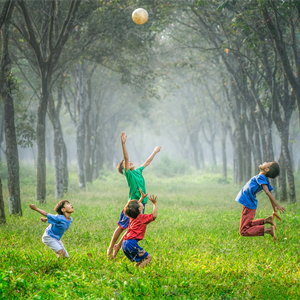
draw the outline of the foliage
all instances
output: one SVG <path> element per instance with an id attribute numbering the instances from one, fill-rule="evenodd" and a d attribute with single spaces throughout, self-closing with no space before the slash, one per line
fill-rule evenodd
<path id="1" fill-rule="evenodd" d="M 163 154 L 155 163 L 154 165 L 149 167 L 158 177 L 166 177 L 181 176 L 188 173 L 191 169 L 190 163 L 187 161 L 169 156 L 165 154 Z"/>

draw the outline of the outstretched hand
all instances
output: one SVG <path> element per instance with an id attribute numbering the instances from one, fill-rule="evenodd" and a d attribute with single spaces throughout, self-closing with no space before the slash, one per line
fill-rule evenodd
<path id="1" fill-rule="evenodd" d="M 141 195 L 140 200 L 139 198 L 139 202 L 140 202 L 144 201 L 142 200 L 147 197 L 148 193 L 146 194 L 143 192 L 141 188 L 139 188 Z"/>
<path id="2" fill-rule="evenodd" d="M 125 132 L 122 132 L 121 136 L 121 140 L 122 144 L 125 144 L 127 139 L 127 135 L 126 137 Z"/>
<path id="3" fill-rule="evenodd" d="M 278 211 L 279 209 L 280 213 L 285 213 L 286 209 L 284 207 L 276 206 L 275 209 L 274 213 L 277 214 L 277 209 Z M 277 215 L 276 217 L 278 218 L 280 216 Z"/>
<path id="4" fill-rule="evenodd" d="M 37 208 L 35 204 L 30 204 L 29 206 L 32 210 L 36 210 Z"/>
<path id="5" fill-rule="evenodd" d="M 155 153 L 161 152 L 160 151 L 162 147 L 160 146 L 156 146 L 154 150 Z"/>
<path id="6" fill-rule="evenodd" d="M 151 195 L 147 198 L 155 205 L 156 203 L 157 205 L 157 196 Z"/>
<path id="7" fill-rule="evenodd" d="M 49 220 L 46 218 L 41 217 L 41 221 L 43 222 L 47 222 Z"/>

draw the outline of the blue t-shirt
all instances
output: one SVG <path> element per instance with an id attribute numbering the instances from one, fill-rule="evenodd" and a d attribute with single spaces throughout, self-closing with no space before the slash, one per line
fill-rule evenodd
<path id="1" fill-rule="evenodd" d="M 250 179 L 242 189 L 237 196 L 235 200 L 236 201 L 248 208 L 252 209 L 256 209 L 257 207 L 257 203 L 256 194 L 263 190 L 262 184 L 263 186 L 264 184 L 268 186 L 269 191 L 273 191 L 273 187 L 270 184 L 268 178 L 264 175 L 256 175 Z"/>
<path id="2" fill-rule="evenodd" d="M 50 236 L 58 240 L 60 240 L 62 236 L 65 232 L 70 226 L 73 220 L 71 216 L 70 219 L 72 220 L 67 220 L 65 216 L 63 215 L 57 215 L 47 214 L 48 223 L 51 224 L 46 228 L 45 232 Z"/>

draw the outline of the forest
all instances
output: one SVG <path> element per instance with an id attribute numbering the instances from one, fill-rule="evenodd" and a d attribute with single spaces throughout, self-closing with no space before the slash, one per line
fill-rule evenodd
<path id="1" fill-rule="evenodd" d="M 43 266 L 43 246 L 34 228 L 42 228 L 30 213 L 29 202 L 51 210 L 60 199 L 70 199 L 80 209 L 79 221 L 89 216 L 100 224 L 105 237 L 89 241 L 88 235 L 99 234 L 95 226 L 82 221 L 88 233 L 78 232 L 77 245 L 86 243 L 82 250 L 95 259 L 102 251 L 99 269 L 112 270 L 104 276 L 112 281 L 97 295 L 96 288 L 102 281 L 92 284 L 93 296 L 88 293 L 89 286 L 74 282 L 64 299 L 255 299 L 264 299 L 269 292 L 270 299 L 297 299 L 300 295 L 299 278 L 298 243 L 300 160 L 300 2 L 295 0 L 54 0 L 0 0 L 1 57 L 0 70 L 0 246 L 3 264 L 0 268 L 0 299 L 59 299 L 63 292 L 55 285 L 57 272 L 67 274 L 67 265 L 58 266 L 54 259 Z M 207 250 L 201 271 L 193 264 L 192 268 L 176 264 L 190 257 L 181 247 L 175 262 L 169 261 L 172 274 L 159 275 L 162 261 L 151 271 L 150 282 L 140 285 L 141 278 L 126 284 L 111 278 L 120 276 L 114 268 L 127 272 L 129 264 L 122 260 L 117 267 L 105 261 L 105 252 L 120 212 L 126 203 L 128 188 L 116 168 L 123 157 L 120 136 L 125 130 L 130 160 L 141 166 L 157 145 L 163 147 L 145 174 L 148 192 L 157 194 L 166 215 L 166 226 L 172 226 L 175 217 L 175 239 L 191 234 L 200 214 L 208 213 L 207 219 L 231 220 L 232 224 L 237 224 L 240 213 L 234 202 L 236 195 L 252 176 L 257 175 L 261 164 L 276 161 L 280 166 L 280 177 L 270 180 L 276 200 L 288 209 L 279 226 L 294 233 L 287 258 L 281 257 L 288 247 L 283 234 L 273 257 L 286 262 L 277 279 L 267 272 L 264 291 L 256 283 L 253 294 L 245 282 L 235 287 L 235 278 L 249 277 L 254 283 L 258 280 L 250 268 L 239 273 L 243 261 L 236 262 L 236 269 L 226 273 L 229 279 L 218 286 L 224 267 L 206 273 L 212 253 Z M 25 272 L 18 268 L 27 261 L 35 261 L 36 272 L 46 272 L 52 279 L 35 293 L 33 279 L 26 285 L 13 275 L 34 272 L 29 265 Z M 215 241 L 208 240 L 215 230 L 207 227 L 206 237 L 192 236 L 193 241 L 205 239 L 205 249 L 226 249 L 217 251 L 228 266 L 237 259 L 234 255 L 226 260 L 228 247 L 218 243 L 222 236 L 222 224 L 216 224 L 218 235 Z M 155 223 L 155 244 L 166 238 L 165 247 L 177 247 L 170 237 L 171 229 Z M 238 225 L 228 231 L 227 243 L 236 243 L 241 255 L 247 255 L 246 244 L 237 235 Z M 143 26 L 132 22 L 132 12 L 139 7 L 146 9 L 150 19 Z M 21 232 L 28 225 L 32 241 L 39 239 L 34 248 L 30 243 L 22 249 L 17 247 L 27 234 Z M 264 247 L 264 242 L 251 240 L 254 256 Z M 212 277 L 200 289 L 193 280 L 194 275 L 202 282 L 207 274 Z M 261 267 L 256 260 L 266 263 L 269 257 L 252 258 L 258 274 Z M 266 217 L 267 206 L 264 202 L 260 217 Z M 74 261 L 77 267 L 90 256 Z M 72 248 L 75 242 L 70 235 L 67 244 Z M 3 263 L 11 259 L 14 271 Z M 132 279 L 144 275 L 135 269 Z M 162 284 L 150 286 L 158 277 Z M 181 215 L 186 218 L 181 225 Z M 93 266 L 93 261 L 83 263 Z"/>

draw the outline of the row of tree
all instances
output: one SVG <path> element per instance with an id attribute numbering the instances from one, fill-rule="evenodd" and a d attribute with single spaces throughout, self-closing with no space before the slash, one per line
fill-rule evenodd
<path id="1" fill-rule="evenodd" d="M 295 202 L 296 196 L 289 135 L 290 121 L 297 104 L 300 115 L 300 65 L 298 41 L 299 37 L 300 4 L 292 0 L 283 2 L 267 0 L 235 1 L 139 1 L 138 5 L 147 8 L 150 20 L 143 26 L 136 26 L 131 19 L 131 12 L 138 4 L 132 1 L 87 1 L 73 0 L 61 1 L 7 0 L 2 2 L 1 27 L 1 55 L 0 90 L 3 106 L 3 120 L 5 136 L 10 214 L 22 215 L 19 182 L 18 143 L 24 147 L 32 145 L 33 139 L 37 147 L 36 170 L 36 199 L 42 203 L 46 201 L 46 116 L 50 119 L 53 130 L 53 141 L 55 172 L 55 196 L 60 199 L 68 189 L 68 154 L 61 122 L 62 110 L 67 113 L 76 134 L 76 145 L 79 187 L 85 188 L 86 182 L 91 182 L 98 177 L 104 162 L 112 166 L 114 158 L 114 147 L 120 122 L 130 121 L 133 111 L 139 110 L 143 113 L 151 108 L 151 102 L 143 101 L 160 97 L 162 101 L 171 100 L 171 105 L 178 110 L 172 110 L 168 118 L 175 129 L 177 120 L 185 130 L 177 130 L 176 145 L 183 154 L 192 153 L 196 169 L 203 168 L 205 161 L 203 147 L 205 142 L 209 145 L 213 164 L 217 165 L 215 142 L 220 139 L 222 151 L 223 173 L 227 178 L 227 138 L 232 142 L 235 182 L 240 183 L 247 181 L 256 171 L 261 162 L 275 160 L 274 149 L 274 124 L 279 134 L 281 147 L 279 160 L 282 171 L 279 183 L 280 200 Z M 0 129 L 0 146 L 3 139 Z M 287 195 L 286 178 L 289 186 Z"/>

